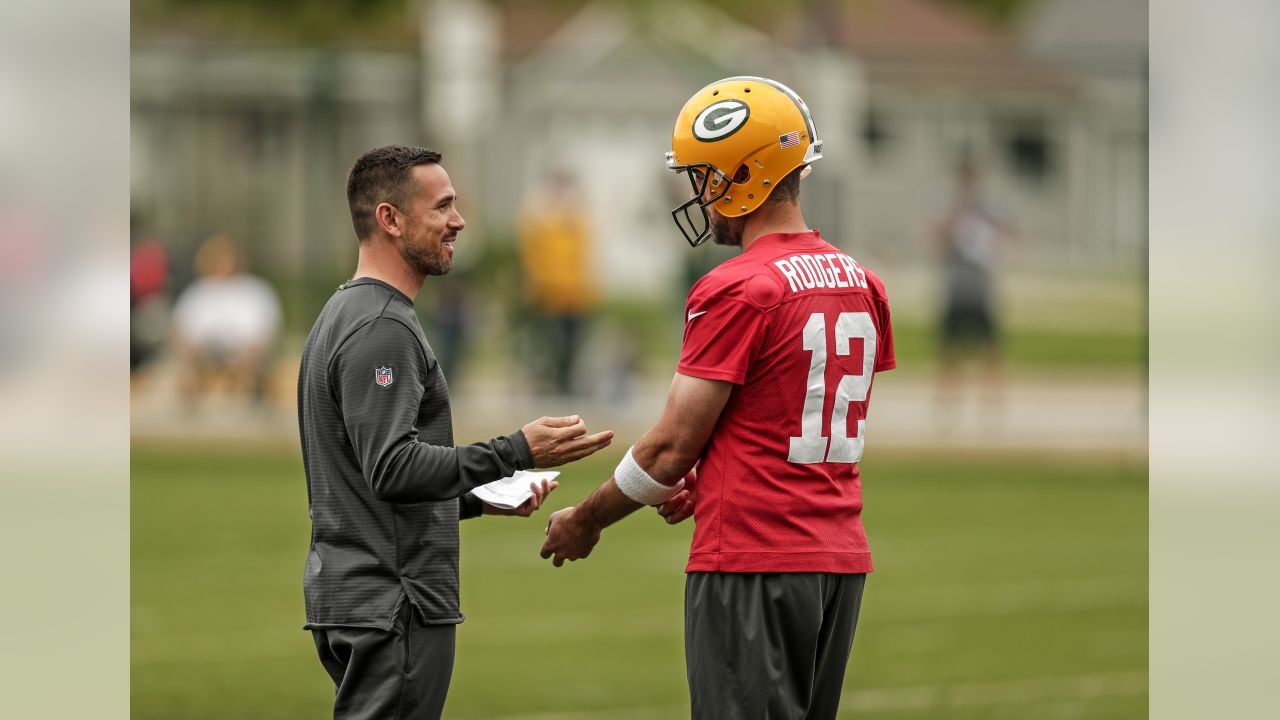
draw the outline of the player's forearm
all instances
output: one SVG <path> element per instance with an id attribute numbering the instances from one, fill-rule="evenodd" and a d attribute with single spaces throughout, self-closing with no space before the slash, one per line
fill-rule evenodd
<path id="1" fill-rule="evenodd" d="M 732 385 L 726 382 L 707 381 L 677 374 L 669 394 L 667 405 L 659 422 L 642 436 L 630 450 L 632 467 L 661 485 L 673 486 L 686 476 L 698 461 L 731 391 Z M 643 504 L 630 498 L 619 489 L 615 477 L 611 477 L 578 506 L 577 515 L 582 515 L 582 521 L 598 531 L 640 508 Z"/>
<path id="2" fill-rule="evenodd" d="M 642 504 L 630 499 L 619 490 L 612 476 L 578 505 L 578 512 L 584 523 L 598 531 L 613 524 L 642 507 Z"/>
<path id="3" fill-rule="evenodd" d="M 674 485 L 694 467 L 698 455 L 673 443 L 662 443 L 647 435 L 632 448 L 633 459 L 656 481 L 665 485 Z M 630 499 L 618 487 L 612 476 L 578 506 L 584 521 L 597 530 L 601 530 L 615 523 L 643 506 L 640 502 Z"/>

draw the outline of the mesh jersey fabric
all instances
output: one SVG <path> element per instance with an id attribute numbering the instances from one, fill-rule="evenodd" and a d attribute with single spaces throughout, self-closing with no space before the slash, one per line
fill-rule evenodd
<path id="1" fill-rule="evenodd" d="M 719 265 L 692 287 L 686 305 L 686 324 L 678 373 L 736 384 L 699 461 L 694 533 L 687 571 L 868 573 L 874 568 L 862 520 L 861 476 L 857 464 L 837 457 L 864 436 L 873 373 L 895 368 L 889 308 L 883 284 L 877 276 L 813 232 L 764 235 L 740 255 Z M 810 444 L 808 453 L 792 453 L 793 438 Z M 851 397 L 846 389 L 864 387 L 866 398 Z M 840 406 L 846 413 L 840 428 Z"/>

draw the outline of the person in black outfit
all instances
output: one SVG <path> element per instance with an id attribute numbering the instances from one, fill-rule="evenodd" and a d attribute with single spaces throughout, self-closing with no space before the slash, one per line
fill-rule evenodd
<path id="1" fill-rule="evenodd" d="M 298 389 L 299 426 L 313 528 L 304 577 L 307 629 L 311 630 L 322 664 L 336 683 L 334 718 L 439 718 L 452 674 L 456 625 L 460 622 L 458 570 L 458 520 L 486 514 L 531 515 L 555 485 L 535 484 L 533 498 L 512 511 L 484 504 L 469 491 L 522 469 L 554 467 L 585 457 L 610 444 L 612 431 L 589 434 L 579 416 L 538 418 L 514 433 L 471 445 L 455 446 L 446 380 L 413 310 L 413 300 L 428 276 L 444 275 L 453 268 L 454 243 L 465 224 L 455 205 L 456 194 L 435 150 L 394 145 L 369 151 L 353 165 L 346 192 L 360 251 L 356 274 L 329 299 L 305 342 Z"/>

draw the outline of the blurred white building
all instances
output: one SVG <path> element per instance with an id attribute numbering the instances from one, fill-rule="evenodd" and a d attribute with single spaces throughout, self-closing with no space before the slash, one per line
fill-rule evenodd
<path id="1" fill-rule="evenodd" d="M 504 226 L 523 195 L 552 166 L 569 167 L 582 178 L 603 248 L 601 272 L 620 293 L 662 292 L 683 249 L 666 212 L 686 189 L 666 175 L 662 163 L 676 110 L 698 87 L 728 74 L 765 75 L 793 86 L 812 106 L 826 156 L 807 182 L 805 205 L 809 220 L 835 242 L 864 255 L 907 263 L 928 258 L 930 233 L 951 189 L 960 155 L 973 154 L 983 167 L 987 188 L 1016 226 L 1022 240 L 1021 261 L 1032 265 L 1136 268 L 1143 260 L 1145 236 L 1145 3 L 1047 2 L 1028 11 L 1014 37 L 951 5 L 929 0 L 853 3 L 818 0 L 807 14 L 793 16 L 768 32 L 703 3 L 643 3 L 630 6 L 601 0 L 560 16 L 516 3 L 484 11 L 485 25 L 503 41 L 483 44 L 493 56 L 476 64 L 490 69 L 470 95 L 487 99 L 486 109 L 467 118 L 458 137 L 485 138 L 471 145 L 487 223 Z M 1088 67 L 1062 60 L 1089 54 L 1090 29 L 1109 25 L 1118 24 L 1109 71 L 1123 77 L 1120 86 L 1097 81 Z M 473 35 L 477 13 L 456 13 L 459 2 L 431 3 L 424 26 L 441 38 Z M 452 87 L 447 76 L 425 83 L 424 100 L 430 107 L 433 87 Z M 426 56 L 456 52 L 456 45 L 425 43 Z M 435 67 L 454 67 L 444 57 Z M 481 0 L 462 4 L 488 8 Z"/>
<path id="2" fill-rule="evenodd" d="M 1084 177 L 1086 197 L 1081 200 L 1087 223 L 1077 236 L 1083 253 L 1096 257 L 1145 262 L 1147 202 L 1147 143 L 1148 3 L 1144 0 L 1038 0 L 1019 21 L 1018 42 L 1026 53 L 1075 77 L 1080 90 L 1075 131 L 1082 136 L 1078 172 Z"/>
<path id="3" fill-rule="evenodd" d="M 1024 249 L 1020 261 L 1046 266 L 1139 266 L 1145 241 L 1145 4 L 1128 1 L 1045 0 L 1028 11 L 1012 36 L 937 0 L 891 0 L 857 3 L 820 0 L 767 30 L 698 2 L 551 4 L 423 0 L 421 52 L 316 51 L 140 46 L 133 52 L 133 199 L 141 222 L 173 248 L 178 260 L 202 238 L 223 230 L 245 239 L 256 267 L 277 279 L 322 276 L 349 269 L 355 251 L 343 192 L 348 166 L 364 149 L 391 142 L 439 146 L 464 200 L 473 238 L 510 238 L 521 198 L 554 166 L 577 173 L 599 238 L 601 285 L 624 295 L 666 295 L 688 250 L 670 221 L 669 210 L 687 191 L 662 165 L 676 111 L 693 92 L 710 81 L 732 74 L 767 75 L 794 87 L 813 108 L 826 156 L 806 183 L 806 216 L 832 240 L 865 257 L 905 262 L 926 261 L 930 227 L 941 210 L 961 152 L 975 153 L 985 168 L 988 185 L 1018 227 Z"/>

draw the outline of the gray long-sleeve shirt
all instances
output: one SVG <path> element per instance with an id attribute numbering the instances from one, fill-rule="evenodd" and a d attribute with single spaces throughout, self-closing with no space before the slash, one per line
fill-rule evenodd
<path id="1" fill-rule="evenodd" d="M 345 283 L 329 300 L 312 329 L 304 347 L 298 387 L 299 422 L 312 525 L 311 544 L 304 575 L 307 627 L 357 626 L 390 629 L 398 607 L 406 597 L 427 624 L 461 623 L 458 575 L 458 520 L 480 514 L 480 501 L 467 493 L 473 488 L 534 465 L 522 431 L 486 442 L 454 447 L 447 384 L 407 296 L 382 281 L 364 278 Z"/>

